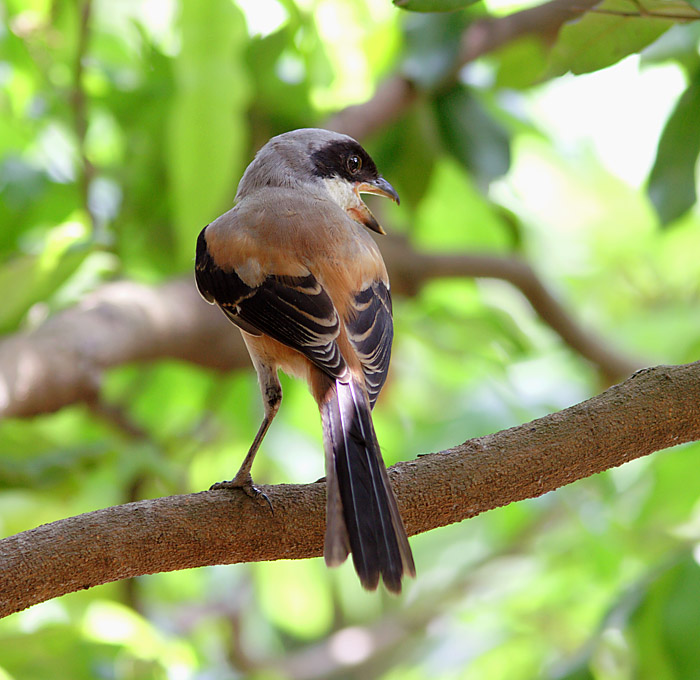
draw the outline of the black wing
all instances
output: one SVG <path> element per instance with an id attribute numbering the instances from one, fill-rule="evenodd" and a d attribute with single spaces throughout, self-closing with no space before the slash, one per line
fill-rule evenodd
<path id="1" fill-rule="evenodd" d="M 300 352 L 333 378 L 341 377 L 345 370 L 345 362 L 335 341 L 339 333 L 339 318 L 331 299 L 312 274 L 304 276 L 268 276 L 259 286 L 250 287 L 233 271 L 225 271 L 216 264 L 207 249 L 203 231 L 200 235 L 197 244 L 195 275 L 198 290 L 207 301 L 217 304 L 231 321 L 244 330 L 255 335 L 264 334 Z"/>
<path id="2" fill-rule="evenodd" d="M 390 293 L 386 285 L 380 281 L 376 281 L 355 296 L 352 306 L 355 314 L 346 324 L 349 339 L 361 361 L 366 381 L 366 387 L 372 408 L 386 380 L 389 366 L 393 333 L 392 305 Z"/>

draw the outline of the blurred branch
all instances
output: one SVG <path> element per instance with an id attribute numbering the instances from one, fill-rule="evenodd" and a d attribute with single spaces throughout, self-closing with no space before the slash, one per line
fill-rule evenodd
<path id="1" fill-rule="evenodd" d="M 397 237 L 387 239 L 387 244 L 382 250 L 390 267 L 392 291 L 407 294 L 415 294 L 420 286 L 430 280 L 448 277 L 462 278 L 467 277 L 501 279 L 510 283 L 522 293 L 543 322 L 550 326 L 570 348 L 597 366 L 608 385 L 632 373 L 646 364 L 642 359 L 630 357 L 619 352 L 585 328 L 572 316 L 547 288 L 530 265 L 520 257 L 464 253 L 421 253 L 412 248 L 407 240 Z"/>
<path id="2" fill-rule="evenodd" d="M 272 515 L 266 504 L 253 501 L 244 493 L 221 490 L 128 503 L 55 522 L 0 540 L 0 617 L 66 593 L 134 576 L 216 564 L 315 557 L 322 554 L 325 511 L 325 484 L 320 482 L 306 485 L 262 486 L 275 509 Z M 409 535 L 417 534 L 478 515 L 486 510 L 543 494 L 561 486 L 670 446 L 700 439 L 700 362 L 682 366 L 662 366 L 641 371 L 592 399 L 518 427 L 468 441 L 445 451 L 426 455 L 391 467 L 390 474 Z"/>
<path id="3" fill-rule="evenodd" d="M 529 35 L 539 36 L 547 42 L 553 41 L 562 25 L 588 11 L 601 0 L 552 0 L 544 4 L 501 17 L 486 17 L 473 22 L 463 34 L 455 78 L 460 68 L 482 56 L 494 51 L 519 38 Z M 364 139 L 399 118 L 419 98 L 419 92 L 410 80 L 402 75 L 398 74 L 392 76 L 381 84 L 371 99 L 359 105 L 351 106 L 337 113 L 325 122 L 324 127 L 347 134 L 358 139 Z"/>
<path id="4" fill-rule="evenodd" d="M 72 403 L 95 401 L 104 370 L 121 364 L 167 358 L 178 359 L 223 371 L 234 370 L 250 366 L 248 355 L 239 334 L 218 310 L 201 301 L 191 277 L 186 277 L 155 287 L 129 282 L 108 284 L 73 308 L 59 313 L 34 330 L 14 335 L 0 342 L 0 417 L 26 417 L 57 410 Z M 550 325 L 572 349 L 599 367 L 609 383 L 624 377 L 644 364 L 621 355 L 579 324 L 552 295 L 527 263 L 517 258 L 485 255 L 424 253 L 417 251 L 401 236 L 381 239 L 394 293 L 414 296 L 427 281 L 445 277 L 486 277 L 506 280 L 521 291 L 544 322 Z"/>
<path id="5" fill-rule="evenodd" d="M 36 329 L 8 337 L 0 343 L 0 417 L 25 417 L 56 410 L 76 402 L 92 402 L 96 400 L 102 374 L 105 369 L 127 363 L 167 358 L 181 359 L 224 371 L 250 366 L 243 341 L 219 312 L 203 302 L 196 291 L 192 277 L 186 277 L 155 287 L 129 282 L 107 284 L 75 307 L 55 315 Z"/>

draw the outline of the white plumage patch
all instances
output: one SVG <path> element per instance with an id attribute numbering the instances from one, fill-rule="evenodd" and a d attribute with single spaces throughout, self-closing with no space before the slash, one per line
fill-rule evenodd
<path id="1" fill-rule="evenodd" d="M 323 179 L 325 186 L 333 201 L 337 203 L 343 210 L 347 211 L 354 208 L 365 207 L 363 202 L 357 193 L 354 186 L 346 180 L 334 175 L 333 177 Z"/>

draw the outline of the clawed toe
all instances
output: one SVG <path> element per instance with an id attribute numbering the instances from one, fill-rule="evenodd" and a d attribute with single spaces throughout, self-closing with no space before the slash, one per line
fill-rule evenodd
<path id="1" fill-rule="evenodd" d="M 275 513 L 271 502 L 269 498 L 264 492 L 254 485 L 251 478 L 241 480 L 234 478 L 235 479 L 214 483 L 216 484 L 211 485 L 210 490 L 229 489 L 239 489 L 241 490 L 252 499 L 266 502 L 273 514 Z"/>

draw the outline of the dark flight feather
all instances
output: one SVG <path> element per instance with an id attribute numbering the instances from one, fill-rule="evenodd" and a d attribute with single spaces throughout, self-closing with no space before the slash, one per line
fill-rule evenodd
<path id="1" fill-rule="evenodd" d="M 350 549 L 355 567 L 363 587 L 371 590 L 376 589 L 380 576 L 388 590 L 397 593 L 401 591 L 402 576 L 406 573 L 415 576 L 415 567 L 405 530 L 383 461 L 372 422 L 369 402 L 362 387 L 353 380 L 348 383 L 337 381 L 330 398 L 321 409 L 327 460 L 327 527 L 325 549 L 326 562 L 331 566 L 342 562 Z"/>
<path id="2" fill-rule="evenodd" d="M 218 305 L 230 320 L 247 332 L 259 335 L 264 334 L 300 352 L 331 377 L 339 377 L 345 373 L 346 365 L 335 341 L 339 333 L 339 319 L 332 301 L 312 274 L 304 276 L 267 276 L 259 286 L 252 287 L 245 284 L 235 271 L 226 271 L 216 265 L 206 247 L 206 242 L 202 232 L 198 241 L 195 271 L 196 283 L 201 294 L 209 301 Z"/>
<path id="3" fill-rule="evenodd" d="M 366 382 L 366 387 L 371 407 L 373 407 L 386 380 L 389 367 L 393 334 L 392 306 L 390 293 L 386 285 L 380 281 L 375 281 L 372 285 L 359 292 L 354 298 L 352 304 L 353 316 L 345 322 L 349 339 L 361 362 Z"/>

